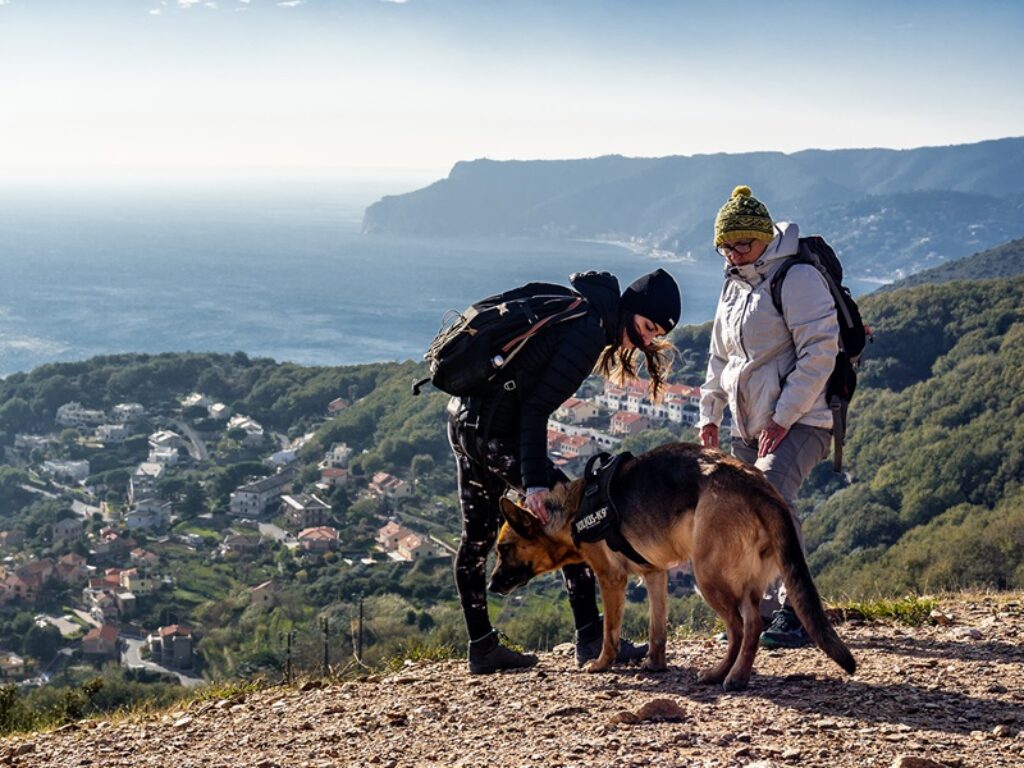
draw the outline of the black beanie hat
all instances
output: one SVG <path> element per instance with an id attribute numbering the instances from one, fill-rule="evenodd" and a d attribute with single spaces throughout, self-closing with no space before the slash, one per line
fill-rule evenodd
<path id="1" fill-rule="evenodd" d="M 664 269 L 660 268 L 637 279 L 624 290 L 620 304 L 622 310 L 647 317 L 668 332 L 677 324 L 680 315 L 681 303 L 678 287 L 674 279 Z"/>

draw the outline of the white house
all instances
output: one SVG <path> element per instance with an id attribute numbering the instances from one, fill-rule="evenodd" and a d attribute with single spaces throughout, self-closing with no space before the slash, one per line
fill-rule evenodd
<path id="1" fill-rule="evenodd" d="M 347 468 L 352 452 L 351 448 L 345 443 L 336 443 L 331 446 L 331 449 L 324 454 L 324 459 L 320 465 L 320 469 L 335 468 Z"/>
<path id="2" fill-rule="evenodd" d="M 161 530 L 169 526 L 172 509 L 171 503 L 152 498 L 144 498 L 135 503 L 133 507 L 125 514 L 125 523 L 129 530 L 145 529 L 150 530 Z"/>
<path id="3" fill-rule="evenodd" d="M 84 482 L 90 476 L 90 465 L 88 460 L 45 460 L 40 467 L 42 472 L 59 480 L 78 483 Z"/>
<path id="4" fill-rule="evenodd" d="M 209 399 L 203 394 L 197 392 L 193 392 L 181 400 L 180 402 L 183 408 L 198 406 L 205 408 L 209 407 L 211 403 Z"/>
<path id="5" fill-rule="evenodd" d="M 257 518 L 263 514 L 269 504 L 278 500 L 282 495 L 291 491 L 295 472 L 294 468 L 286 468 L 273 475 L 244 484 L 231 493 L 229 511 L 232 516 L 239 517 Z"/>
<path id="6" fill-rule="evenodd" d="M 79 402 L 73 401 L 58 407 L 55 417 L 56 423 L 62 426 L 72 427 L 85 426 L 96 426 L 103 422 L 106 417 L 105 413 L 99 410 L 85 409 Z"/>
<path id="7" fill-rule="evenodd" d="M 169 430 L 160 430 L 150 435 L 148 439 L 149 446 L 153 449 L 160 448 L 177 448 L 185 444 L 181 436 L 174 432 Z"/>
<path id="8" fill-rule="evenodd" d="M 116 444 L 123 443 L 131 434 L 129 427 L 123 423 L 116 423 L 114 424 L 102 424 L 96 428 L 95 435 L 99 440 L 105 444 Z"/>
<path id="9" fill-rule="evenodd" d="M 237 414 L 229 419 L 227 426 L 227 430 L 236 429 L 240 429 L 244 431 L 246 435 L 242 442 L 247 445 L 258 445 L 263 441 L 264 433 L 264 429 L 262 425 L 249 417 L 239 414 Z"/>
<path id="10" fill-rule="evenodd" d="M 178 449 L 171 447 L 161 447 L 151 449 L 146 462 L 160 464 L 167 466 L 174 466 L 178 463 L 180 456 Z"/>
<path id="11" fill-rule="evenodd" d="M 231 414 L 231 410 L 230 407 L 223 403 L 217 402 L 207 408 L 208 416 L 213 419 L 218 420 L 224 420 L 229 418 Z"/>
<path id="12" fill-rule="evenodd" d="M 130 479 L 128 495 L 129 501 L 133 503 L 154 495 L 157 481 L 163 476 L 165 469 L 163 464 L 152 462 L 143 462 L 136 469 Z"/>

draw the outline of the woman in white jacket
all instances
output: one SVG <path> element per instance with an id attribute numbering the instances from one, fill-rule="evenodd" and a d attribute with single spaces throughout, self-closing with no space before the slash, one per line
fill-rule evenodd
<path id="1" fill-rule="evenodd" d="M 751 194 L 749 187 L 739 186 L 720 210 L 715 221 L 715 247 L 725 259 L 726 280 L 715 315 L 706 381 L 702 384 L 699 429 L 704 446 L 719 447 L 719 429 L 727 404 L 732 415 L 732 455 L 759 467 L 791 506 L 798 489 L 813 467 L 828 456 L 833 416 L 823 395 L 838 352 L 839 328 L 834 301 L 824 278 L 812 264 L 794 264 L 782 284 L 782 313 L 776 310 L 771 297 L 771 277 L 783 262 L 799 252 L 799 229 L 795 223 L 774 223 L 767 208 Z M 768 647 L 798 647 L 811 642 L 782 594 L 782 603 L 760 641 Z"/>

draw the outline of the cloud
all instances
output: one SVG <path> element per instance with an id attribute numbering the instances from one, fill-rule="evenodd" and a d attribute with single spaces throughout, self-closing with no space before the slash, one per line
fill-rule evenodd
<path id="1" fill-rule="evenodd" d="M 152 15 L 156 16 L 161 15 L 162 11 L 161 9 L 151 9 L 148 11 L 150 15 Z"/>
<path id="2" fill-rule="evenodd" d="M 190 8 L 194 6 L 199 4 L 203 0 L 178 0 L 179 7 L 184 8 Z"/>
<path id="3" fill-rule="evenodd" d="M 396 4 L 404 4 L 408 2 L 408 0 L 381 0 L 379 1 L 389 3 Z"/>
<path id="4" fill-rule="evenodd" d="M 287 7 L 289 8 L 296 7 L 305 3 L 307 0 L 282 0 L 276 3 L 281 7 Z"/>

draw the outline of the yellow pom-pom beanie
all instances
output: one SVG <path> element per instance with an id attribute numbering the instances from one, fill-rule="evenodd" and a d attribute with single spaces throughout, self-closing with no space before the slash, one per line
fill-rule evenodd
<path id="1" fill-rule="evenodd" d="M 733 191 L 731 197 L 721 208 L 716 216 L 714 244 L 716 248 L 725 242 L 751 239 L 769 242 L 775 237 L 773 220 L 766 206 L 751 195 L 751 189 L 746 186 L 737 186 Z"/>

